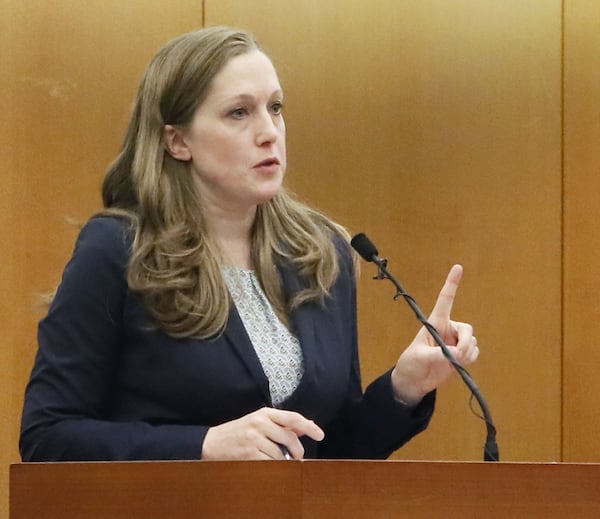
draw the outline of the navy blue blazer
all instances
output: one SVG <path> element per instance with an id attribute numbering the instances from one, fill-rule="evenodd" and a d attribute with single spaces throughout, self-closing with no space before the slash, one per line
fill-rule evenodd
<path id="1" fill-rule="evenodd" d="M 235 307 L 231 309 L 225 333 L 213 340 L 175 339 L 149 325 L 150 317 L 137 295 L 128 289 L 125 277 L 131 239 L 126 223 L 117 217 L 93 217 L 82 230 L 47 316 L 39 322 L 39 347 L 25 395 L 19 448 L 24 461 L 181 459 L 199 459 L 207 429 L 271 404 L 268 381 Z M 298 388 L 281 406 L 313 420 L 326 431 L 322 443 L 302 438 L 306 458 L 385 458 L 428 425 L 434 406 L 435 393 L 429 395 L 414 409 L 398 403 L 392 396 L 390 370 L 362 391 L 357 343 L 355 276 L 348 245 L 340 239 L 339 247 L 341 272 L 326 302 L 305 304 L 292 313 L 292 322 L 304 354 L 305 372 Z M 290 268 L 279 267 L 285 294 L 290 295 L 301 288 L 301 280 Z"/>

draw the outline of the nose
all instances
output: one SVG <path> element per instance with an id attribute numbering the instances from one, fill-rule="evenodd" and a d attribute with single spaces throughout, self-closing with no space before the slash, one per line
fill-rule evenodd
<path id="1" fill-rule="evenodd" d="M 276 117 L 282 117 L 280 116 L 274 116 L 267 111 L 263 111 L 258 117 L 256 128 L 256 142 L 258 145 L 262 145 L 275 142 L 279 138 L 280 131 Z"/>

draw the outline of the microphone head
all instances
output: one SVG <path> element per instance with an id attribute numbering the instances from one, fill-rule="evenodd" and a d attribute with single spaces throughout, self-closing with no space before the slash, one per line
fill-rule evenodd
<path id="1" fill-rule="evenodd" d="M 359 253 L 362 258 L 369 262 L 374 261 L 374 257 L 378 256 L 378 251 L 374 244 L 370 240 L 364 233 L 359 233 L 352 238 L 350 243 L 353 248 Z"/>

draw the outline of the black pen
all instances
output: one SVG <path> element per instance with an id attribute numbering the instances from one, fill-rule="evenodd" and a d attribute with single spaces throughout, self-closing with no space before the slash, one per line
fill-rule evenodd
<path id="1" fill-rule="evenodd" d="M 279 446 L 284 456 L 284 459 L 287 460 L 292 460 L 293 458 L 286 446 L 280 444 Z"/>

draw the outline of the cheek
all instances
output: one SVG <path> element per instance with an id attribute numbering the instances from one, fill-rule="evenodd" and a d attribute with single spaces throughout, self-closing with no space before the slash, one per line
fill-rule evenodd
<path id="1" fill-rule="evenodd" d="M 286 130 L 284 124 L 281 130 L 279 140 L 277 144 L 279 149 L 280 150 L 282 159 L 285 160 L 286 158 Z"/>
<path id="2" fill-rule="evenodd" d="M 195 161 L 202 163 L 213 165 L 216 163 L 221 165 L 226 164 L 230 164 L 236 162 L 239 154 L 240 146 L 236 144 L 234 140 L 230 138 L 226 138 L 216 135 L 207 135 L 196 148 Z"/>
<path id="3" fill-rule="evenodd" d="M 281 146 L 280 151 L 281 162 L 284 167 L 284 171 L 287 164 L 286 147 L 285 142 L 284 142 L 279 146 Z"/>

